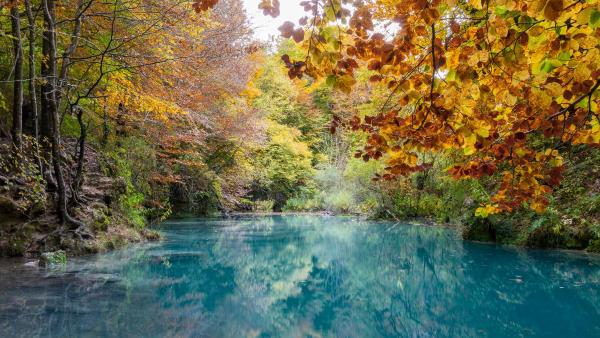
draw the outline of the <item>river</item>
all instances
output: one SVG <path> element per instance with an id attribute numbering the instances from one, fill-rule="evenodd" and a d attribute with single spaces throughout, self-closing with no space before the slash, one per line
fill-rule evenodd
<path id="1" fill-rule="evenodd" d="M 160 227 L 166 239 L 161 242 L 134 246 L 108 253 L 71 259 L 65 268 L 45 269 L 24 265 L 22 260 L 0 260 L 0 337 L 398 337 L 600 337 L 600 256 L 564 251 L 529 250 L 463 241 L 449 228 L 366 221 L 348 217 L 302 216 L 246 216 L 224 219 L 189 219 L 168 221 Z"/>

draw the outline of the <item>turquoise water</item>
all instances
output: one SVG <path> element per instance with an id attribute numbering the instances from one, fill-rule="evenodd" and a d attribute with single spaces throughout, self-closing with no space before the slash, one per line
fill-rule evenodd
<path id="1" fill-rule="evenodd" d="M 111 253 L 71 260 L 66 269 L 50 271 L 27 266 L 15 261 L 3 261 L 0 265 L 0 337 L 364 337 L 502 337 L 525 336 L 552 337 L 600 337 L 600 257 L 557 251 L 531 251 L 461 241 L 451 229 L 359 221 L 349 218 L 306 216 L 275 216 L 228 219 L 171 221 L 161 227 L 167 239 L 160 243 L 137 246 Z"/>

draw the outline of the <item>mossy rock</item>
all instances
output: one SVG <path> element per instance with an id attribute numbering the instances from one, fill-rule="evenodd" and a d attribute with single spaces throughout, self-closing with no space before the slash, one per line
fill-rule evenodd
<path id="1" fill-rule="evenodd" d="M 93 227 L 95 231 L 99 232 L 103 232 L 107 231 L 109 225 L 110 225 L 111 221 L 110 217 L 102 210 L 100 209 L 96 209 L 94 210 L 93 211 Z"/>
<path id="2" fill-rule="evenodd" d="M 62 266 L 67 265 L 67 257 L 66 252 L 62 250 L 58 250 L 58 251 L 42 253 L 39 260 L 39 265 L 43 267 Z"/>

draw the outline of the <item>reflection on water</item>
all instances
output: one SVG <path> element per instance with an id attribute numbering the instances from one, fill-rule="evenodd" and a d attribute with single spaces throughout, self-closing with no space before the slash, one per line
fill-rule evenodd
<path id="1" fill-rule="evenodd" d="M 450 229 L 357 221 L 350 218 L 306 216 L 274 216 L 219 220 L 196 220 L 174 221 L 164 225 L 165 241 L 102 255 L 72 260 L 65 271 L 50 271 L 23 266 L 22 262 L 6 261 L 0 265 L 0 336 L 105 337 L 427 337 L 431 336 L 478 337 L 534 336 L 577 337 L 600 336 L 600 258 L 565 252 L 529 251 L 459 241 Z"/>

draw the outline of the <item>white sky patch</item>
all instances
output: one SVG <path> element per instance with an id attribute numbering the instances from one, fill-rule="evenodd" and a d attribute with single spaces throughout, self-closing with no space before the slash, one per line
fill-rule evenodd
<path id="1" fill-rule="evenodd" d="M 303 7 L 299 5 L 300 0 L 280 0 L 280 15 L 275 18 L 263 15 L 262 10 L 257 8 L 261 0 L 242 0 L 251 26 L 254 30 L 254 36 L 259 40 L 265 42 L 275 41 L 280 35 L 278 28 L 286 21 L 293 22 L 297 27 L 299 19 L 305 16 L 310 16 L 311 14 L 304 11 Z M 385 26 L 383 23 L 375 21 L 374 23 L 375 27 L 371 34 L 376 33 L 383 33 L 387 40 L 391 40 L 400 29 L 400 24 L 393 22 L 388 22 Z M 353 10 L 353 6 L 345 6 L 345 8 Z"/>
<path id="2" fill-rule="evenodd" d="M 306 13 L 297 0 L 280 0 L 280 15 L 276 18 L 263 15 L 262 11 L 257 8 L 261 0 L 243 0 L 247 15 L 253 29 L 255 37 L 260 40 L 265 42 L 277 37 L 281 34 L 277 29 L 286 21 L 290 21 L 297 25 L 300 18 L 306 15 Z"/>

